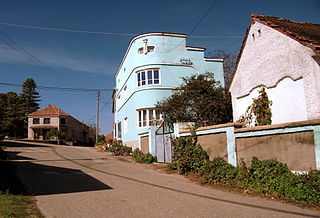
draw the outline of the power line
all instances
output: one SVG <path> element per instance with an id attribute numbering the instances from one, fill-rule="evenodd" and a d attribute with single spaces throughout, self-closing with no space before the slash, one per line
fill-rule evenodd
<path id="1" fill-rule="evenodd" d="M 0 39 L 1 43 L 12 50 L 17 56 L 22 57 L 22 58 L 27 60 L 32 64 L 40 67 L 44 70 L 51 74 L 54 73 L 56 77 L 58 75 L 62 80 L 66 80 L 70 81 L 70 80 L 63 76 L 61 73 L 57 72 L 48 66 L 25 49 L 18 44 L 3 32 L 1 30 L 0 32 Z"/>
<path id="2" fill-rule="evenodd" d="M 9 26 L 19 28 L 35 29 L 53 31 L 63 32 L 74 33 L 94 34 L 97 35 L 104 35 L 123 36 L 135 36 L 140 34 L 134 33 L 118 33 L 110 32 L 94 31 L 80 30 L 70 29 L 58 28 L 50 27 L 46 27 L 27 25 L 10 23 L 4 22 L 0 22 L 0 25 Z M 211 39 L 228 38 L 232 39 L 233 38 L 242 38 L 242 36 L 204 36 L 198 35 L 194 36 L 190 36 L 192 32 L 196 29 L 205 18 L 212 8 L 213 8 L 214 4 L 209 8 L 209 9 L 206 14 L 194 28 L 187 37 L 192 38 L 196 38 Z"/>
<path id="3" fill-rule="evenodd" d="M 205 14 L 196 25 L 188 35 L 189 36 L 192 34 L 203 21 L 209 13 L 214 6 L 216 4 L 217 0 L 214 0 L 213 2 Z"/>
<path id="4" fill-rule="evenodd" d="M 83 92 L 87 92 L 108 91 L 113 91 L 113 89 L 100 89 L 82 88 L 78 88 L 62 87 L 58 87 L 40 86 L 35 87 L 38 89 L 50 90 L 61 91 L 74 91 Z M 21 87 L 21 84 L 5 83 L 0 82 L 0 85 L 12 86 L 17 87 Z"/>
<path id="5" fill-rule="evenodd" d="M 133 36 L 137 34 L 129 33 L 117 33 L 109 32 L 91 31 L 82 30 L 66 29 L 59 28 L 45 27 L 36 26 L 17 24 L 2 22 L 0 22 L 0 25 L 4 25 L 9 26 L 26 28 L 35 29 L 45 30 L 56 31 L 74 33 L 80 33 L 91 34 L 106 35 L 110 35 L 127 36 Z"/>
<path id="6" fill-rule="evenodd" d="M 103 106 L 99 111 L 99 112 L 103 112 L 101 111 L 109 104 L 112 99 L 112 95 L 109 99 Z M 97 115 L 92 116 L 90 119 L 89 119 L 86 121 L 90 121 L 94 119 Z"/>

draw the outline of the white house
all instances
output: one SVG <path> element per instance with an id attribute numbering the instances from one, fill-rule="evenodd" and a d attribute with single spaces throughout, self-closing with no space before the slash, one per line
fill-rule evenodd
<path id="1" fill-rule="evenodd" d="M 68 144 L 72 145 L 74 144 L 85 145 L 89 144 L 89 127 L 54 105 L 50 105 L 47 107 L 39 110 L 29 114 L 28 117 L 28 139 L 31 140 L 43 141 L 44 140 L 51 140 L 45 134 L 51 129 L 57 129 L 62 130 L 65 136 L 63 141 Z"/>
<path id="2" fill-rule="evenodd" d="M 272 124 L 315 119 L 320 119 L 320 24 L 302 23 L 276 17 L 259 15 L 252 15 L 251 22 L 244 38 L 234 73 L 232 82 L 229 89 L 232 95 L 233 115 L 234 121 L 237 121 L 240 117 L 252 103 L 252 99 L 258 96 L 258 91 L 261 87 L 265 87 L 269 98 L 272 102 Z"/>

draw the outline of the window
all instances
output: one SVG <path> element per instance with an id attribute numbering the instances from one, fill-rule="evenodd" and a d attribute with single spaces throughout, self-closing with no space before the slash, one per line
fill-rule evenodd
<path id="1" fill-rule="evenodd" d="M 33 124 L 39 124 L 40 123 L 40 119 L 38 118 L 33 118 Z"/>
<path id="2" fill-rule="evenodd" d="M 160 124 L 160 112 L 155 109 L 142 109 L 144 110 L 139 110 L 137 111 L 138 123 L 138 127 L 156 126 Z"/>
<path id="3" fill-rule="evenodd" d="M 128 119 L 126 116 L 124 119 L 124 134 L 127 134 L 128 130 Z"/>
<path id="4" fill-rule="evenodd" d="M 121 139 L 122 138 L 121 129 L 121 122 L 118 122 L 118 138 Z"/>
<path id="5" fill-rule="evenodd" d="M 127 85 L 126 85 L 123 90 L 123 97 L 125 101 L 127 97 Z"/>
<path id="6" fill-rule="evenodd" d="M 146 85 L 160 84 L 159 71 L 159 69 L 150 69 L 146 70 L 137 72 L 137 85 L 138 87 Z"/>
<path id="7" fill-rule="evenodd" d="M 44 122 L 42 123 L 46 124 L 50 124 L 50 118 L 44 118 Z"/>
<path id="8" fill-rule="evenodd" d="M 150 52 L 154 52 L 155 47 L 153 46 L 147 46 L 147 48 L 145 52 L 144 47 L 140 47 L 138 50 L 138 54 L 146 54 Z"/>
<path id="9" fill-rule="evenodd" d="M 61 118 L 60 120 L 60 124 L 63 125 L 67 124 L 66 123 L 66 119 L 65 118 Z"/>

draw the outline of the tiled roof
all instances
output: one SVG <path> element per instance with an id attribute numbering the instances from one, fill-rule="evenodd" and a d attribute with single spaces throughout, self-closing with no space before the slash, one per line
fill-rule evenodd
<path id="1" fill-rule="evenodd" d="M 309 23 L 305 23 L 292 21 L 285 19 L 271 16 L 257 15 L 253 14 L 252 17 L 251 23 L 255 22 L 255 21 L 259 22 L 279 31 L 288 36 L 298 41 L 302 44 L 307 46 L 317 51 L 320 51 L 320 24 Z"/>
<path id="2" fill-rule="evenodd" d="M 309 47 L 313 49 L 317 55 L 320 55 L 320 24 L 306 23 L 292 21 L 285 19 L 277 17 L 263 15 L 259 15 L 253 14 L 251 17 L 251 24 L 247 30 L 242 43 L 235 68 L 232 74 L 231 79 L 231 83 L 234 78 L 239 62 L 241 58 L 244 47 L 247 40 L 250 28 L 253 23 L 258 22 L 268 26 L 282 33 L 304 45 Z"/>
<path id="3" fill-rule="evenodd" d="M 32 113 L 31 113 L 27 116 L 42 116 L 55 115 L 59 116 L 60 115 L 66 116 L 70 116 L 70 115 L 59 108 L 53 105 L 49 105 L 49 106 L 43 109 L 41 109 Z"/>

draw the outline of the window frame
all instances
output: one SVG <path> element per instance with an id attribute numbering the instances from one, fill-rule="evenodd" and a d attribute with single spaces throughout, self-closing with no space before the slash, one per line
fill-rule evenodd
<path id="1" fill-rule="evenodd" d="M 50 124 L 51 120 L 50 118 L 43 118 L 43 124 Z"/>
<path id="2" fill-rule="evenodd" d="M 33 118 L 32 123 L 35 124 L 40 124 L 40 118 Z M 36 121 L 37 119 L 37 123 Z"/>
<path id="3" fill-rule="evenodd" d="M 161 113 L 157 112 L 156 108 L 154 107 L 152 108 L 144 108 L 138 109 L 136 110 L 137 118 L 137 128 L 143 128 L 152 126 L 159 126 L 161 118 L 162 118 Z M 150 117 L 150 112 L 152 112 L 152 114 Z M 155 125 L 154 124 L 155 121 Z"/>
<path id="4" fill-rule="evenodd" d="M 66 118 L 60 118 L 60 125 L 66 125 Z M 65 122 L 62 122 L 63 121 Z"/>
<path id="5" fill-rule="evenodd" d="M 136 72 L 135 80 L 136 88 L 147 86 L 157 85 L 161 85 L 161 73 L 160 68 L 147 68 L 149 69 L 140 70 Z M 155 73 L 157 71 L 158 76 L 155 80 Z M 148 77 L 150 77 L 149 73 L 151 70 L 151 78 Z M 143 74 L 144 76 L 145 79 L 143 79 Z M 157 83 L 155 82 L 156 80 L 157 82 Z"/>

